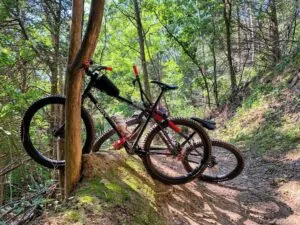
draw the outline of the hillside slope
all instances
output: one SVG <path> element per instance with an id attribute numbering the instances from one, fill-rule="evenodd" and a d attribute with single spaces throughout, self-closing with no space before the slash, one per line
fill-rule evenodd
<path id="1" fill-rule="evenodd" d="M 236 225 L 273 224 L 291 225 L 296 224 L 300 219 L 300 83 L 300 70 L 291 66 L 289 70 L 284 70 L 280 75 L 271 73 L 261 77 L 257 76 L 253 81 L 244 94 L 244 100 L 241 106 L 235 111 L 230 111 L 230 107 L 220 113 L 217 119 L 220 128 L 210 135 L 214 138 L 218 137 L 232 142 L 241 148 L 245 157 L 246 164 L 243 173 L 235 179 L 221 184 L 212 184 L 195 181 L 181 186 L 167 186 L 151 179 L 144 169 L 140 159 L 136 157 L 128 156 L 122 151 L 114 151 L 105 154 L 84 156 L 84 178 L 71 199 L 66 203 L 50 202 L 52 206 L 44 212 L 45 213 L 31 224 L 103 224 L 107 225 L 120 224 L 167 224 L 171 225 L 206 224 Z"/>
<path id="2" fill-rule="evenodd" d="M 270 73 L 263 76 L 256 76 L 250 86 L 244 90 L 244 99 L 241 105 L 233 112 L 226 107 L 220 114 L 217 120 L 221 126 L 218 133 L 222 138 L 237 144 L 245 150 L 249 150 L 261 154 L 273 155 L 299 150 L 300 144 L 300 68 L 291 67 L 290 69 L 279 74 Z"/>

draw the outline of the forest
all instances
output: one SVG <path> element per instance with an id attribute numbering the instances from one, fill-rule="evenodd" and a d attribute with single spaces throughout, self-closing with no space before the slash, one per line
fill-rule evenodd
<path id="1" fill-rule="evenodd" d="M 138 86 L 131 82 L 136 78 L 132 66 L 137 66 L 146 95 L 152 100 L 158 99 L 159 89 L 151 81 L 156 81 L 178 86 L 177 90 L 166 92 L 161 101 L 171 117 L 195 117 L 215 120 L 218 130 L 208 133 L 211 139 L 221 139 L 233 144 L 243 153 L 245 160 L 245 170 L 238 178 L 220 185 L 198 183 L 193 186 L 168 187 L 155 181 L 147 186 L 148 178 L 134 178 L 130 171 L 135 169 L 145 176 L 140 161 L 134 157 L 121 155 L 131 169 L 123 173 L 113 172 L 110 176 L 100 173 L 104 178 L 93 178 L 90 185 L 81 187 L 78 198 L 62 201 L 60 191 L 61 173 L 39 165 L 23 150 L 21 122 L 26 111 L 35 101 L 48 96 L 66 96 L 70 88 L 67 84 L 70 61 L 70 38 L 73 31 L 71 27 L 75 1 L 81 3 L 82 29 L 78 38 L 83 37 L 89 26 L 90 9 L 96 0 L 0 0 L 0 224 L 25 224 L 42 213 L 43 217 L 29 224 L 296 224 L 300 219 L 300 57 L 300 0 L 177 0 L 106 0 L 104 6 L 101 27 L 92 58 L 94 65 L 112 67 L 112 71 L 107 71 L 106 75 L 119 89 L 121 95 L 137 104 L 141 102 Z M 137 110 L 95 89 L 91 92 L 108 114 L 130 118 Z M 96 140 L 112 127 L 92 102 L 85 101 L 84 106 L 92 116 Z M 46 145 L 41 130 L 36 130 L 35 141 L 42 146 Z M 161 199 L 152 186 L 167 190 L 168 194 Z M 88 84 L 90 78 L 81 73 L 82 80 L 81 93 Z M 83 141 L 87 136 L 83 128 L 81 134 Z M 182 197 L 182 203 L 170 193 Z M 206 214 L 205 201 L 211 210 Z M 105 190 L 99 194 L 96 185 Z M 196 198 L 201 198 L 197 204 L 191 201 Z M 44 123 L 41 118 L 36 122 L 40 125 Z M 184 208 L 184 200 L 191 204 Z M 113 151 L 112 155 L 118 155 L 118 151 Z M 49 214 L 52 220 L 46 221 Z M 103 219 L 98 221 L 97 214 Z M 122 208 L 126 203 L 129 208 Z M 96 195 L 91 197 L 85 193 Z"/>

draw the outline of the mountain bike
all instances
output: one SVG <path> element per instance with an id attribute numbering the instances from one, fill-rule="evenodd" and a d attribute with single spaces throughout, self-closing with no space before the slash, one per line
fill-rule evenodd
<path id="1" fill-rule="evenodd" d="M 134 72 L 136 77 L 133 83 L 138 83 L 142 105 L 135 103 L 130 100 L 120 96 L 119 90 L 106 75 L 106 71 L 111 71 L 112 67 L 101 66 L 97 66 L 91 69 L 89 63 L 84 63 L 83 68 L 90 79 L 83 92 L 81 105 L 84 105 L 85 100 L 89 99 L 101 113 L 116 133 L 119 139 L 118 143 L 122 145 L 128 154 L 135 154 L 141 157 L 144 165 L 151 176 L 167 184 L 180 184 L 185 183 L 199 176 L 204 170 L 209 162 L 211 150 L 211 145 L 209 137 L 203 128 L 196 122 L 190 119 L 182 118 L 164 118 L 156 109 L 159 102 L 165 92 L 177 89 L 177 86 L 170 85 L 155 81 L 151 82 L 159 86 L 160 92 L 155 102 L 153 104 L 144 92 L 142 88 L 137 68 L 134 65 Z M 32 104 L 25 113 L 21 125 L 21 137 L 24 148 L 29 155 L 38 163 L 44 166 L 52 169 L 64 167 L 66 161 L 58 159 L 57 150 L 62 144 L 65 132 L 64 112 L 65 98 L 61 96 L 51 96 L 39 100 Z M 135 141 L 132 142 L 118 130 L 118 128 L 112 119 L 107 113 L 103 107 L 92 94 L 93 89 L 99 90 L 112 97 L 136 109 L 141 111 L 145 119 L 140 130 L 136 135 Z M 82 107 L 81 111 L 82 127 L 83 153 L 90 153 L 93 144 L 94 134 L 94 128 L 93 121 L 87 110 Z M 201 156 L 197 166 L 193 167 L 190 171 L 186 170 L 180 160 L 187 149 L 193 149 L 198 152 Z M 140 142 L 146 128 L 150 121 L 154 124 L 146 136 L 142 146 Z M 203 144 L 203 148 L 199 149 L 193 148 L 199 142 Z"/>
<path id="2" fill-rule="evenodd" d="M 211 182 L 221 182 L 233 179 L 241 173 L 244 167 L 244 159 L 242 154 L 240 150 L 230 143 L 219 140 L 211 140 L 212 146 L 211 159 L 207 167 L 204 172 L 199 175 L 199 179 L 204 181 Z M 93 152 L 104 151 L 110 151 L 113 144 L 118 138 L 114 129 L 110 129 L 103 133 L 96 141 L 93 147 Z M 194 162 L 197 166 L 197 164 L 202 157 L 201 153 L 202 143 L 197 143 L 192 149 L 188 148 L 185 153 L 182 162 L 184 166 L 187 171 L 191 171 L 194 166 Z M 132 137 L 134 138 L 134 134 L 140 129 L 143 122 L 143 114 L 134 114 L 130 119 L 125 122 L 133 135 Z M 201 119 L 196 117 L 192 117 L 191 119 L 199 123 L 203 127 L 209 130 L 216 130 L 216 124 L 214 121 Z M 194 149 L 198 149 L 197 151 Z"/>

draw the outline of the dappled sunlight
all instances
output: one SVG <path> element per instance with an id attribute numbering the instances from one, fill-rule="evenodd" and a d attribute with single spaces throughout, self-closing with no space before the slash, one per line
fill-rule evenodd
<path id="1" fill-rule="evenodd" d="M 285 158 L 292 161 L 299 161 L 298 164 L 300 167 L 300 148 L 295 148 L 297 149 L 294 149 L 290 151 L 285 154 Z"/>
<path id="2" fill-rule="evenodd" d="M 291 214 L 290 208 L 282 202 L 271 196 L 263 197 L 264 189 L 255 191 L 240 188 L 236 188 L 229 183 L 222 185 L 210 184 L 195 181 L 184 185 L 177 185 L 173 187 L 164 185 L 151 179 L 144 169 L 140 159 L 133 157 L 122 157 L 121 155 L 115 168 L 118 168 L 118 172 L 114 173 L 108 172 L 112 175 L 107 176 L 108 170 L 104 175 L 105 178 L 103 182 L 112 185 L 115 181 L 117 176 L 123 184 L 116 189 L 110 189 L 114 192 L 126 184 L 127 195 L 130 200 L 133 195 L 127 193 L 134 193 L 142 198 L 146 198 L 149 204 L 166 219 L 168 224 L 225 224 L 259 224 L 276 219 L 285 218 Z"/>

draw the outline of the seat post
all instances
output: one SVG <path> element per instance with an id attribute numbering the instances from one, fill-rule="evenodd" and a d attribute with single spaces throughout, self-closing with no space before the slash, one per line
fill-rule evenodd
<path id="1" fill-rule="evenodd" d="M 165 91 L 163 88 L 162 88 L 160 93 L 156 101 L 155 102 L 153 108 L 154 106 L 154 110 L 156 108 L 161 98 Z"/>

